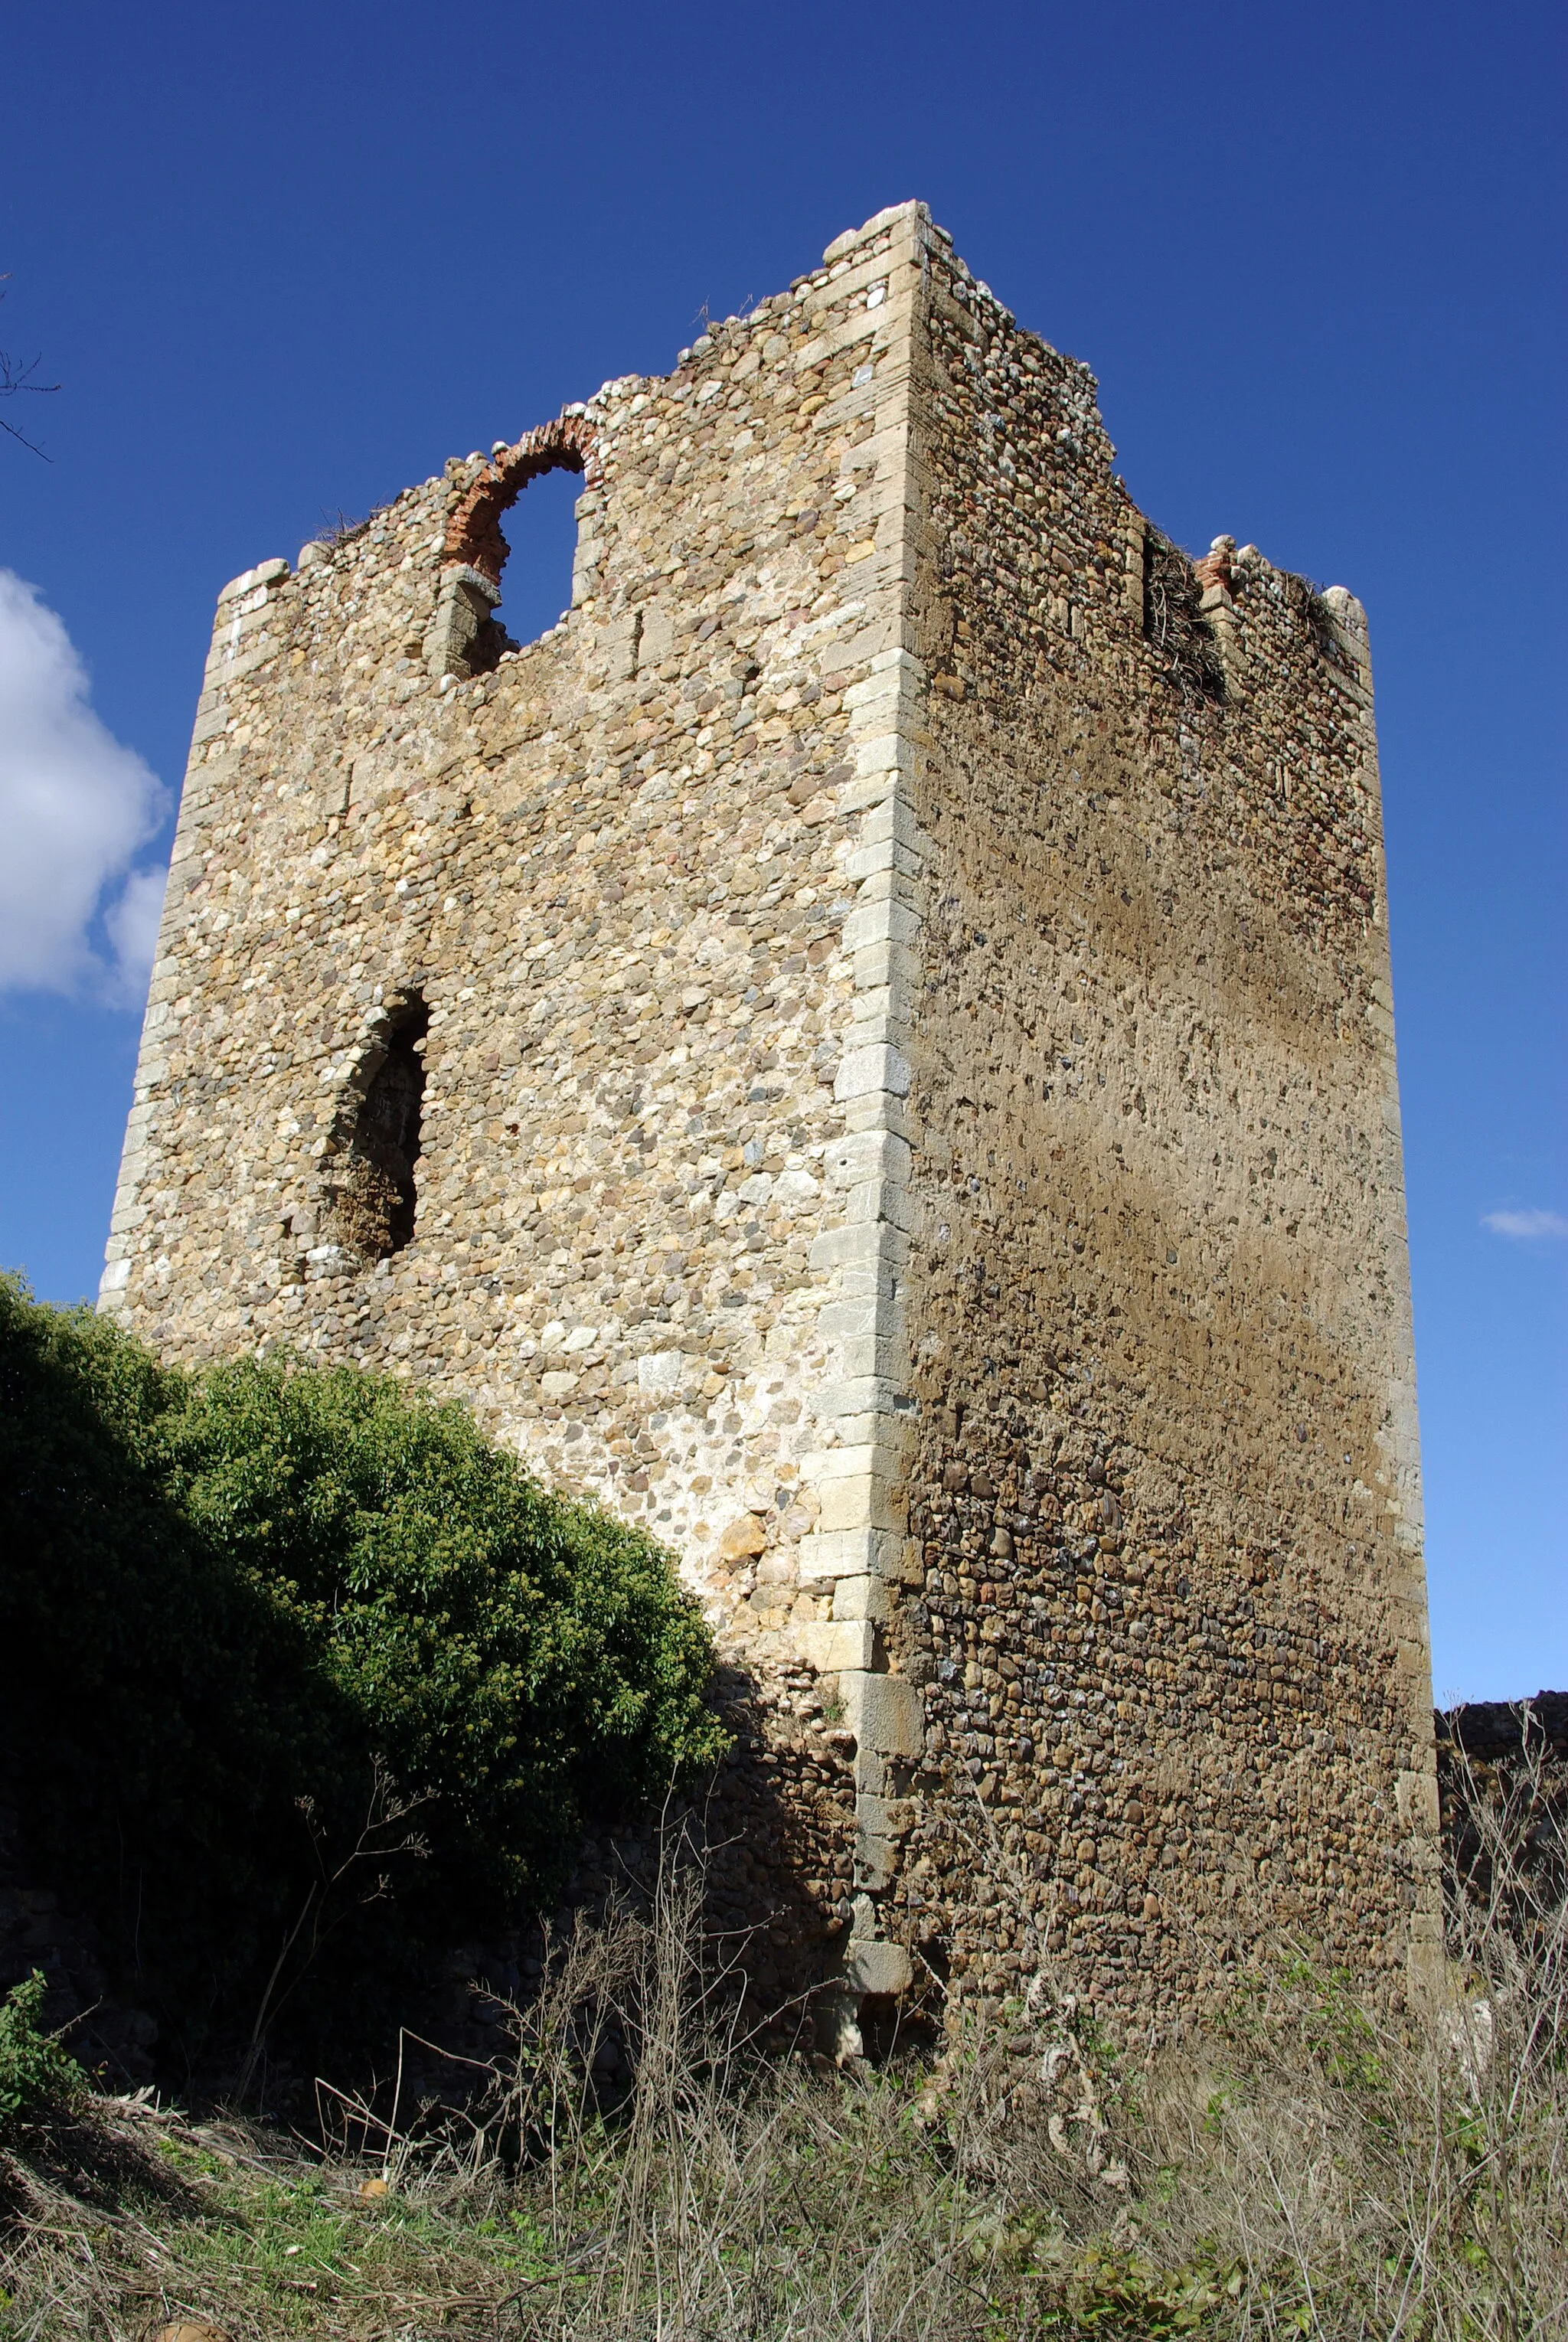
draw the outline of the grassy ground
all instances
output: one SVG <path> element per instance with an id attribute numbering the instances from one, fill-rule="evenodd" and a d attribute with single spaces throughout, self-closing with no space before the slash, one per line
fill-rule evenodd
<path id="1" fill-rule="evenodd" d="M 146 2099 L 92 2099 L 12 2122 L 0 2159 L 0 2337 L 142 2341 L 185 2318 L 242 2342 L 296 2335 L 383 2342 L 480 2337 L 494 2342 L 1044 2342 L 1044 2337 L 1202 2336 L 1222 2342 L 1562 2342 L 1568 2332 L 1568 1952 L 1559 1867 L 1541 1857 L 1545 1804 L 1524 1787 L 1512 1813 L 1483 1817 L 1487 1858 L 1454 1898 L 1452 1988 L 1418 2020 L 1380 2010 L 1291 1950 L 1240 1987 L 1227 2021 L 1143 2063 L 1115 2057 L 1047 1967 L 989 2033 L 960 2032 L 940 2064 L 846 2067 L 757 2057 L 739 2031 L 733 1996 L 705 1965 L 699 1880 L 673 1863 L 651 1914 L 621 1914 L 563 1948 L 483 2099 L 460 2117 L 404 2119 L 324 2093 L 322 2146 L 232 2118 L 203 2123 Z"/>
<path id="2" fill-rule="evenodd" d="M 467 2195 L 443 2205 L 432 2192 L 365 2201 L 357 2170 L 325 2167 L 286 2138 L 237 2124 L 194 2125 L 143 2101 L 91 2100 L 74 2122 L 59 2122 L 21 2142 L 25 2178 L 14 2161 L 8 2194 L 27 2241 L 5 2274 L 15 2289 L 0 2314 L 0 2333 L 136 2336 L 175 2319 L 203 2317 L 238 2336 L 353 2335 L 494 2329 L 464 2316 L 503 2298 L 521 2261 L 504 2217 L 484 2217 Z"/>

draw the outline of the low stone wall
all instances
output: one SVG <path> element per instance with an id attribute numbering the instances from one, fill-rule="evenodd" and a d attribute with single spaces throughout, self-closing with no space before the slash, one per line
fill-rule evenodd
<path id="1" fill-rule="evenodd" d="M 1531 1699 L 1512 1703 L 1468 1703 L 1435 1716 L 1437 1767 L 1442 1804 L 1444 1866 L 1452 1892 L 1467 1893 L 1477 1911 L 1496 1908 L 1527 1953 L 1541 1947 L 1542 1921 L 1568 1897 L 1568 1693 L 1541 1691 Z"/>

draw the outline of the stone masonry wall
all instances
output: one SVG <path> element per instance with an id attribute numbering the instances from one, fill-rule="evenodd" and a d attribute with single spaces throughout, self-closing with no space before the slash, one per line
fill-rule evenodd
<path id="1" fill-rule="evenodd" d="M 1126 2006 L 1215 1975 L 1273 1907 L 1378 1959 L 1396 1915 L 1427 1910 L 1424 1647 L 1400 1183 L 1368 668 L 1358 605 L 1313 595 L 1224 542 L 1195 570 L 1144 524 L 1114 478 L 1087 374 L 1018 331 L 914 204 L 841 238 L 792 290 L 705 334 L 667 378 L 623 379 L 513 445 L 451 464 L 344 540 L 248 571 L 221 596 L 180 819 L 102 1297 L 167 1356 L 275 1344 L 380 1365 L 464 1398 L 552 1485 L 595 1496 L 669 1542 L 718 1628 L 741 1747 L 715 1896 L 735 1920 L 771 1914 L 758 1981 L 781 1990 L 836 1969 L 851 1993 L 902 1992 L 929 1968 L 993 1990 L 1018 1971 L 1007 1897 L 1055 1898 L 1055 1926 Z M 527 479 L 557 464 L 584 473 L 572 607 L 525 648 L 504 635 L 503 524 L 522 543 Z"/>
<path id="2" fill-rule="evenodd" d="M 1394 1980 L 1436 1955 L 1435 1822 L 1403 1197 L 1370 676 L 1360 606 L 1313 591 L 1222 538 L 1172 615 L 1151 607 L 1146 567 L 1173 562 L 1116 480 L 1087 371 L 1042 345 L 939 248 L 919 359 L 916 646 L 933 679 L 912 794 L 913 1183 L 907 1312 L 915 1346 L 906 1505 L 912 1558 L 897 1645 L 903 1673 L 924 1687 L 924 1746 L 902 1779 L 899 1930 L 975 1988 L 1015 1992 L 1042 1937 L 1108 2002 L 1170 2005 L 1291 1930 Z"/>
<path id="3" fill-rule="evenodd" d="M 859 780 L 864 697 L 898 638 L 909 306 L 887 302 L 887 231 L 753 314 L 706 335 L 667 381 L 617 381 L 564 420 L 593 481 L 581 501 L 574 601 L 559 626 L 476 677 L 461 672 L 490 613 L 494 538 L 462 532 L 495 476 L 533 462 L 533 445 L 449 465 L 344 543 L 260 565 L 222 596 L 185 789 L 105 1283 L 105 1301 L 175 1357 L 275 1343 L 380 1365 L 464 1397 L 553 1485 L 594 1495 L 671 1543 L 723 1631 L 734 1721 L 752 1747 L 742 1840 L 721 1857 L 720 1906 L 784 1913 L 780 1962 L 823 1957 L 847 1913 L 853 1790 L 835 1697 L 814 1665 L 861 1656 L 869 1633 L 852 1586 L 834 1610 L 837 1522 L 857 1518 L 854 1249 L 877 1194 L 854 1127 L 864 1064 L 854 945 L 864 809 L 884 785 Z M 415 1241 L 374 1262 L 340 1240 L 354 1126 L 404 1009 L 426 1016 Z"/>

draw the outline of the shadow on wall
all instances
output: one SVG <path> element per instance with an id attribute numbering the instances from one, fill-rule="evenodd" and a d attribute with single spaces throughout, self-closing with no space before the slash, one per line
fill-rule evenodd
<path id="1" fill-rule="evenodd" d="M 730 1737 L 730 1751 L 697 1792 L 667 1807 L 659 1820 L 587 1841 L 555 1920 L 558 1927 L 570 1924 L 574 1911 L 596 1919 L 617 1897 L 644 1907 L 654 1890 L 662 1854 L 678 1841 L 694 1848 L 702 1870 L 704 1929 L 714 1958 L 741 2003 L 741 2030 L 776 2049 L 808 2046 L 824 2032 L 824 2000 L 837 1990 L 851 1918 L 855 1815 L 852 1736 L 792 1714 L 779 1689 L 734 1665 L 720 1665 L 709 1697 Z M 923 2027 L 925 2011 L 913 2003 L 896 2019 L 905 2037 Z"/>

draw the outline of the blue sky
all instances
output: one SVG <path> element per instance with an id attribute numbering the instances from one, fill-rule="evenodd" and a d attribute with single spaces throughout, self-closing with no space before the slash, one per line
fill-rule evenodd
<path id="1" fill-rule="evenodd" d="M 711 5 L 444 7 L 402 0 L 54 5 L 13 0 L 0 26 L 1 344 L 63 388 L 0 406 L 52 459 L 0 439 L 0 667 L 1 1256 L 56 1299 L 95 1287 L 135 1050 L 139 955 L 219 586 L 497 436 L 510 436 L 615 374 L 665 369 L 695 332 L 812 266 L 829 237 L 889 202 L 920 195 L 1021 320 L 1093 365 L 1128 485 L 1151 516 L 1194 549 L 1223 530 L 1369 606 L 1383 750 L 1438 1694 L 1503 1697 L 1568 1683 L 1563 1487 L 1567 1192 L 1563 1109 L 1563 11 L 1544 5 Z M 531 510 L 542 624 L 559 607 L 568 514 Z M 59 796 L 29 808 L 25 765 L 48 749 Z"/>

